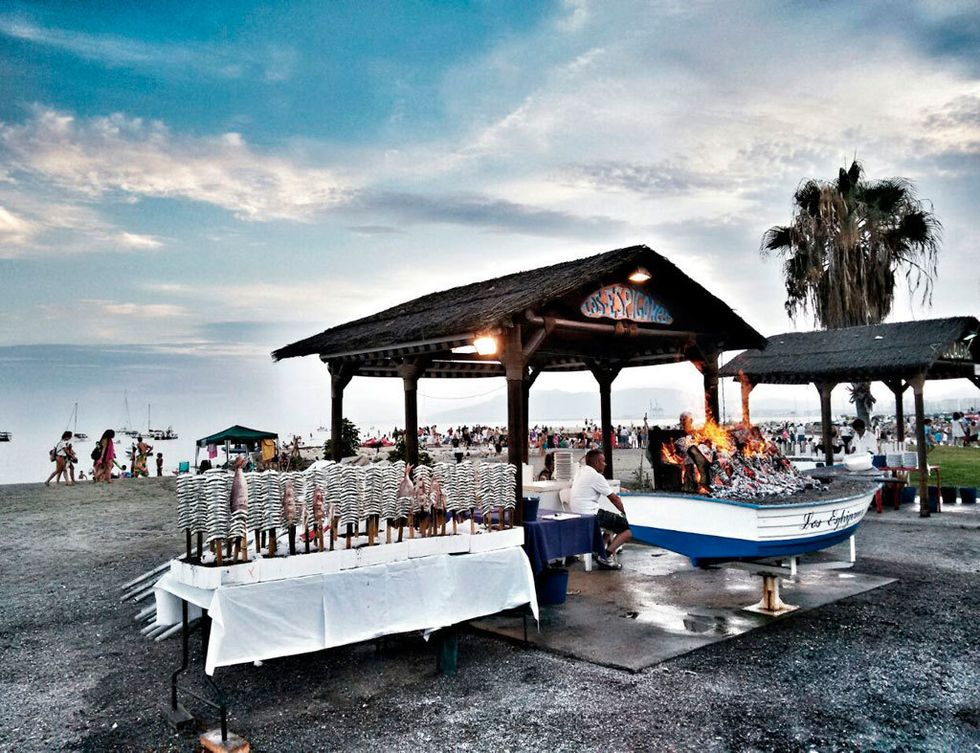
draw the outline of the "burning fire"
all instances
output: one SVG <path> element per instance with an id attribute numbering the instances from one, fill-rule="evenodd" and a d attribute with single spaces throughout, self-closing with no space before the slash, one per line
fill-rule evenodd
<path id="1" fill-rule="evenodd" d="M 699 429 L 688 424 L 688 434 L 661 447 L 661 459 L 663 463 L 680 466 L 683 486 L 706 495 L 717 493 L 737 497 L 751 497 L 790 491 L 813 482 L 803 479 L 787 459 L 783 457 L 774 443 L 766 439 L 758 427 L 742 424 L 725 427 L 710 419 Z"/>
<path id="2" fill-rule="evenodd" d="M 702 446 L 716 452 L 731 456 L 737 452 L 744 457 L 779 453 L 776 445 L 765 438 L 758 427 L 739 424 L 731 427 L 720 426 L 713 420 L 708 420 L 703 427 L 694 429 L 685 439 L 688 446 Z M 685 458 L 676 446 L 664 444 L 661 455 L 663 462 L 680 465 L 685 464 Z"/>

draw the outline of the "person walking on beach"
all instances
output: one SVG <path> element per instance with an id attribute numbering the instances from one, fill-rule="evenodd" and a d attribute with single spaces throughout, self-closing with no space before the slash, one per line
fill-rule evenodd
<path id="1" fill-rule="evenodd" d="M 92 458 L 95 463 L 93 475 L 93 484 L 104 480 L 107 484 L 111 482 L 111 474 L 114 464 L 115 451 L 113 441 L 115 434 L 114 430 L 108 428 L 103 434 L 92 454 Z"/>
<path id="2" fill-rule="evenodd" d="M 164 461 L 162 452 L 158 452 L 156 455 L 156 472 L 157 477 L 163 477 L 163 467 Z"/>
<path id="3" fill-rule="evenodd" d="M 63 475 L 67 485 L 72 485 L 74 482 L 73 478 L 69 483 L 69 475 L 66 469 L 69 464 L 69 454 L 71 451 L 71 446 L 70 441 L 73 435 L 71 431 L 65 431 L 52 451 L 53 459 L 57 466 L 44 483 L 48 487 L 52 479 L 55 479 L 55 483 L 59 483 Z"/>

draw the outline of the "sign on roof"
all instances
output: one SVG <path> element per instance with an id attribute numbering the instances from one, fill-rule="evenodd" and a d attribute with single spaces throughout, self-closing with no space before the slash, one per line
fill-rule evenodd
<path id="1" fill-rule="evenodd" d="M 665 307 L 645 292 L 620 284 L 616 284 L 603 287 L 587 297 L 581 306 L 582 313 L 589 318 L 607 318 L 617 320 L 626 320 L 666 325 L 673 323 L 673 317 Z"/>

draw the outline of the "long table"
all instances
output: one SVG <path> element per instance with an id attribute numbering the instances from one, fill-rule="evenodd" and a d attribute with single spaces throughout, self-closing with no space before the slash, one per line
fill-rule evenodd
<path id="1" fill-rule="evenodd" d="M 531 567 L 522 548 L 514 547 L 489 552 L 433 556 L 292 579 L 206 589 L 194 588 L 177 582 L 169 572 L 155 584 L 158 623 L 168 625 L 180 622 L 186 604 L 208 611 L 212 624 L 205 665 L 206 674 L 212 675 L 217 667 L 305 653 L 411 631 L 432 631 L 529 603 L 536 619 L 538 610 Z"/>

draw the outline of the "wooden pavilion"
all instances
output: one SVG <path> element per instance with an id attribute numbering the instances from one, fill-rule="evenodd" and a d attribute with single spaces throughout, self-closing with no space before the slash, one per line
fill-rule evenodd
<path id="1" fill-rule="evenodd" d="M 723 350 L 764 347 L 765 339 L 724 303 L 666 259 L 646 246 L 639 245 L 429 294 L 365 318 L 342 324 L 273 351 L 274 360 L 317 354 L 330 370 L 332 393 L 332 436 L 340 437 L 344 389 L 354 376 L 403 378 L 407 460 L 414 463 L 418 456 L 417 384 L 420 378 L 506 377 L 508 405 L 508 461 L 518 467 L 517 493 L 518 519 L 522 517 L 520 464 L 527 459 L 529 390 L 540 373 L 589 370 L 598 382 L 607 476 L 613 477 L 610 386 L 624 367 L 691 361 L 703 375 L 706 412 L 718 416 L 718 357 Z"/>
<path id="2" fill-rule="evenodd" d="M 839 383 L 882 381 L 895 394 L 897 439 L 901 442 L 906 438 L 902 395 L 911 386 L 914 393 L 920 486 L 920 515 L 929 516 L 926 487 L 928 478 L 924 426 L 923 386 L 927 380 L 967 378 L 980 388 L 980 322 L 973 316 L 966 316 L 776 335 L 768 339 L 764 349 L 746 351 L 729 361 L 720 371 L 720 375 L 738 380 L 742 386 L 743 421 L 749 422 L 749 394 L 755 385 L 765 383 L 801 385 L 813 383 L 819 392 L 825 461 L 832 464 L 832 444 L 831 391 Z"/>

